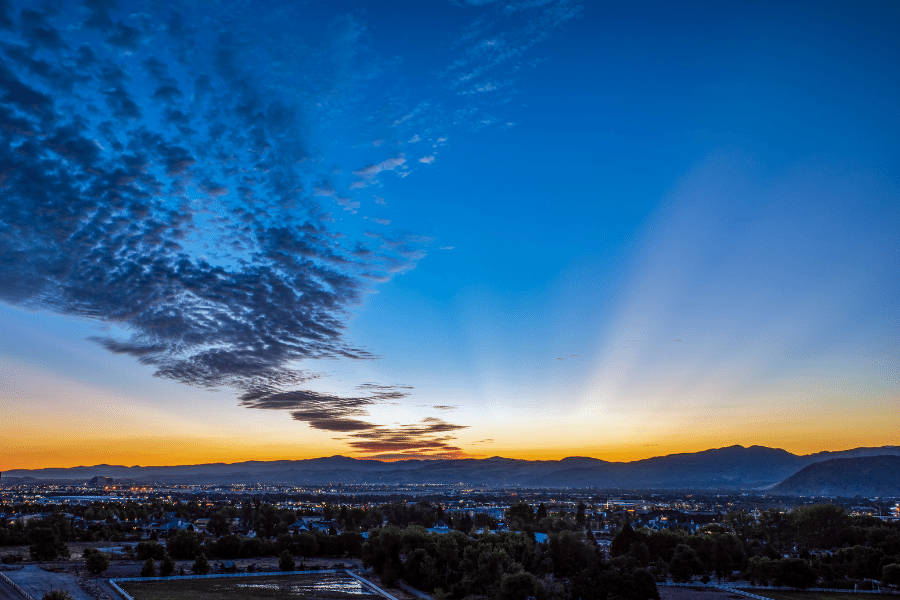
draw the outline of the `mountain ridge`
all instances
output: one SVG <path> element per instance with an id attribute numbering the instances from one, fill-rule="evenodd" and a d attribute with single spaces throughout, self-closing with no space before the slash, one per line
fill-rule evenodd
<path id="1" fill-rule="evenodd" d="M 900 496 L 900 456 L 890 455 L 856 456 L 829 459 L 808 465 L 790 477 L 769 488 L 774 493 L 782 495 L 813 496 L 840 496 L 844 497 L 865 496 Z"/>
<path id="2" fill-rule="evenodd" d="M 50 481 L 85 481 L 96 475 L 130 481 L 191 484 L 275 483 L 309 485 L 341 482 L 349 484 L 411 484 L 416 483 L 563 488 L 653 489 L 762 489 L 773 486 L 810 465 L 838 458 L 854 458 L 886 455 L 900 456 L 900 446 L 869 447 L 796 455 L 782 449 L 755 445 L 748 447 L 734 445 L 691 453 L 679 453 L 626 462 L 613 462 L 582 456 L 567 457 L 559 460 L 530 460 L 499 457 L 452 459 L 408 459 L 392 462 L 338 455 L 298 460 L 223 462 L 188 465 L 129 467 L 108 464 L 67 468 L 13 469 L 5 472 L 7 483 L 13 478 L 29 477 Z"/>

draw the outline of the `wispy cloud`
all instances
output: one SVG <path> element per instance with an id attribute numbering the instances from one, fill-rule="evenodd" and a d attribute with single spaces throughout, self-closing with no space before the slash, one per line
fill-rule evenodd
<path id="1" fill-rule="evenodd" d="M 412 167 L 396 146 L 428 139 L 442 146 L 452 120 L 444 117 L 413 133 L 427 115 L 440 114 L 435 98 L 421 98 L 401 107 L 389 118 L 395 142 L 377 146 L 378 157 L 340 166 L 328 153 L 333 128 L 344 119 L 361 86 L 390 66 L 374 57 L 359 61 L 365 26 L 349 17 L 335 18 L 320 46 L 296 47 L 296 37 L 270 36 L 266 47 L 249 45 L 259 31 L 233 10 L 168 4 L 150 19 L 134 10 L 104 2 L 88 2 L 82 11 L 35 9 L 27 2 L 0 9 L 0 121 L 0 301 L 105 322 L 125 335 L 102 334 L 93 338 L 102 348 L 154 367 L 157 376 L 204 388 L 229 388 L 249 408 L 285 411 L 316 428 L 346 434 L 349 446 L 361 452 L 386 455 L 408 452 L 445 455 L 461 452 L 451 441 L 462 426 L 431 418 L 412 425 L 388 427 L 369 422 L 368 409 L 379 403 L 402 401 L 409 389 L 365 385 L 349 396 L 309 391 L 308 384 L 321 376 L 308 368 L 310 358 L 369 360 L 374 354 L 344 339 L 345 321 L 377 283 L 414 268 L 432 240 L 412 234 L 367 232 L 355 237 L 337 228 L 333 205 L 349 220 L 367 200 L 384 205 L 384 198 L 356 196 L 388 170 L 406 176 Z M 513 58 L 567 18 L 566 2 L 549 2 L 525 8 L 482 7 L 491 17 L 470 28 L 463 57 L 442 72 L 472 80 Z M 264 18 L 285 23 L 299 20 L 286 5 Z M 527 17 L 504 35 L 493 35 L 504 18 Z M 368 218 L 371 222 L 389 226 L 390 218 Z M 430 164 L 433 154 L 412 163 Z"/>

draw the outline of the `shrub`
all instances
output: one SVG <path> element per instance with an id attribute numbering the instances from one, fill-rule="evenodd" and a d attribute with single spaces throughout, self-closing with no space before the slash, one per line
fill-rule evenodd
<path id="1" fill-rule="evenodd" d="M 279 570 L 284 571 L 293 571 L 295 568 L 295 563 L 293 557 L 288 550 L 284 550 L 281 554 L 279 560 Z"/>
<path id="2" fill-rule="evenodd" d="M 136 557 L 140 560 L 152 559 L 161 561 L 166 553 L 166 549 L 160 543 L 151 541 L 149 542 L 141 542 L 137 544 L 136 551 Z"/>
<path id="3" fill-rule="evenodd" d="M 157 574 L 157 570 L 155 560 L 152 558 L 148 558 L 143 565 L 140 573 L 141 577 L 155 577 Z"/>
<path id="4" fill-rule="evenodd" d="M 97 550 L 91 551 L 88 555 L 88 549 L 85 552 L 85 562 L 87 570 L 93 575 L 97 576 L 108 569 L 110 563 L 109 556 L 105 553 Z"/>
<path id="5" fill-rule="evenodd" d="M 210 573 L 210 565 L 206 556 L 201 553 L 196 558 L 194 563 L 191 568 L 191 569 L 194 574 L 203 575 Z"/>
<path id="6" fill-rule="evenodd" d="M 173 558 L 167 554 L 163 558 L 160 567 L 160 575 L 166 577 L 171 575 L 175 572 L 176 564 Z"/>

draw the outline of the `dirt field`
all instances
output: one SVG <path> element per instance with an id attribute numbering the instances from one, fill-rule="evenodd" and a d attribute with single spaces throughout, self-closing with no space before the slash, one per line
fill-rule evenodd
<path id="1" fill-rule="evenodd" d="M 379 596 L 358 581 L 345 574 L 297 574 L 285 575 L 227 578 L 174 580 L 151 582 L 122 582 L 118 584 L 137 600 L 225 600 L 237 597 L 250 600 L 273 600 L 277 599 L 310 600 L 381 600 Z"/>
<path id="2" fill-rule="evenodd" d="M 20 570 L 3 572 L 7 577 L 21 587 L 33 597 L 39 599 L 48 591 L 61 589 L 69 592 L 75 600 L 94 600 L 79 586 L 77 574 L 69 572 L 48 572 L 35 565 L 26 565 Z"/>

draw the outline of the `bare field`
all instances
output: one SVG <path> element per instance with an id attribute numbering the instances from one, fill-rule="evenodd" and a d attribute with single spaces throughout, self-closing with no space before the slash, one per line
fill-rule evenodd
<path id="1" fill-rule="evenodd" d="M 250 600 L 278 600 L 283 599 L 306 600 L 381 600 L 381 596 L 377 595 L 357 580 L 342 573 L 330 574 L 304 574 L 225 578 L 171 580 L 146 582 L 120 582 L 120 586 L 136 600 L 225 600 L 237 597 Z"/>

